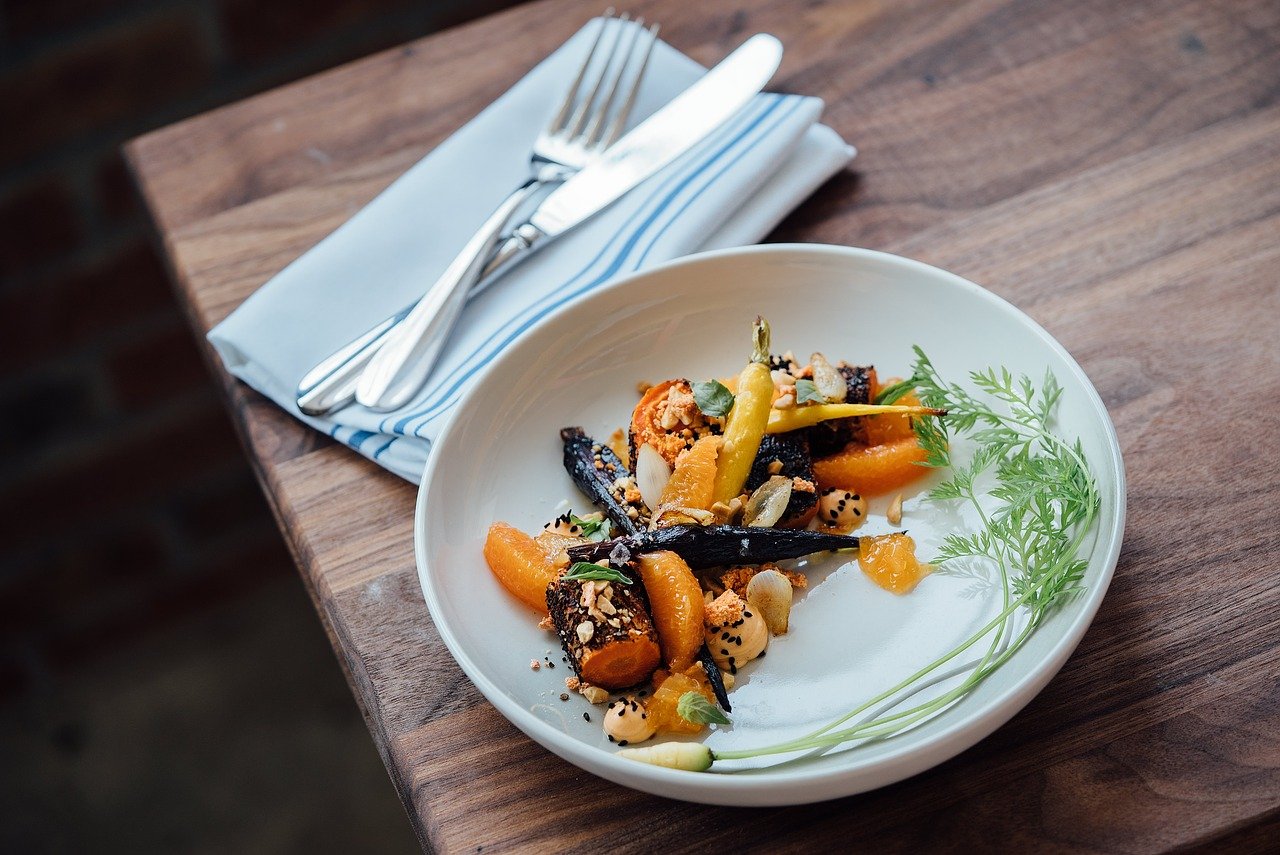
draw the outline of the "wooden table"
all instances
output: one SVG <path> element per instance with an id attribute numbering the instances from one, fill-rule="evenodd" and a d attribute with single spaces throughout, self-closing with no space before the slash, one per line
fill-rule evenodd
<path id="1" fill-rule="evenodd" d="M 861 149 L 852 171 L 833 180 L 786 221 L 772 238 L 875 247 L 921 259 L 980 282 L 1034 316 L 1075 355 L 1100 390 L 1118 428 L 1129 477 L 1129 527 L 1113 586 L 1078 652 L 1043 693 L 996 735 L 939 768 L 877 792 L 826 804 L 779 810 L 713 809 L 642 795 L 590 777 L 527 740 L 480 698 L 441 645 L 418 592 L 411 546 L 413 487 L 308 429 L 216 369 L 259 476 L 421 842 L 442 850 L 715 849 L 810 844 L 879 851 L 953 849 L 1144 852 L 1182 848 L 1259 848 L 1280 838 L 1280 522 L 1280 105 L 1280 5 L 1274 2 L 922 0 L 905 3 L 657 0 L 631 4 L 691 56 L 710 64 L 753 31 L 775 32 L 788 48 L 775 88 L 826 98 L 826 121 Z M 145 136 L 128 147 L 195 329 L 201 335 L 289 261 L 319 240 L 557 46 L 601 5 L 597 0 L 543 0 L 364 60 Z"/>

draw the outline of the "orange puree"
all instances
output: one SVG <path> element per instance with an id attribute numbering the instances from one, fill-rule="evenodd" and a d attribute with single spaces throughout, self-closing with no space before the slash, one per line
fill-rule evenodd
<path id="1" fill-rule="evenodd" d="M 879 586 L 893 593 L 901 595 L 910 592 L 931 569 L 929 565 L 920 563 L 915 555 L 915 544 L 912 538 L 902 533 L 860 538 L 858 561 L 863 571 Z"/>

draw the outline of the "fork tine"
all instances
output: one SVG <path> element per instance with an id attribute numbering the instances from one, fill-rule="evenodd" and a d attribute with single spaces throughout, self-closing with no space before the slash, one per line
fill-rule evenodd
<path id="1" fill-rule="evenodd" d="M 572 110 L 577 94 L 610 19 L 614 16 L 614 7 L 609 7 L 601 17 L 601 22 L 586 56 L 566 94 L 565 98 L 554 117 L 549 124 L 546 133 L 552 136 L 566 128 L 566 121 Z"/>
<path id="2" fill-rule="evenodd" d="M 606 148 L 611 145 L 619 138 L 633 109 L 641 83 L 645 73 L 648 62 L 657 40 L 659 29 L 659 24 L 655 23 L 647 29 L 648 40 L 638 67 L 632 80 L 628 94 L 623 104 L 599 143 L 601 148 Z"/>
<path id="3" fill-rule="evenodd" d="M 584 145 L 589 149 L 594 148 L 599 141 L 601 132 L 608 118 L 618 91 L 619 85 L 629 65 L 640 34 L 644 29 L 645 23 L 643 17 L 637 17 L 625 49 L 620 56 L 620 60 L 609 84 L 604 100 L 595 111 L 595 115 L 584 133 Z"/>
<path id="4" fill-rule="evenodd" d="M 615 56 L 625 28 L 623 24 L 630 20 L 629 12 L 624 12 L 613 20 L 618 23 L 613 27 L 615 32 L 610 46 L 604 57 L 603 64 L 587 97 L 581 100 L 569 124 L 566 134 L 570 137 L 575 137 L 580 134 L 588 116 L 599 93 L 602 85 Z"/>

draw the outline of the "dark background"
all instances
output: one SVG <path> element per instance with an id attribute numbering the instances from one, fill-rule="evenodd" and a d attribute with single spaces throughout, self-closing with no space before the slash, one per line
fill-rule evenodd
<path id="1" fill-rule="evenodd" d="M 176 303 L 120 153 L 121 143 L 143 132 L 512 4 L 510 0 L 0 0 L 0 530 L 0 850 L 411 851 L 409 827 L 239 447 Z"/>

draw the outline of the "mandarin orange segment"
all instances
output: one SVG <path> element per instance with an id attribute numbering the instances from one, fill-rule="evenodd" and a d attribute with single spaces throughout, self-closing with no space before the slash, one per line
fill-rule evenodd
<path id="1" fill-rule="evenodd" d="M 673 552 L 659 551 L 640 555 L 638 559 L 639 572 L 649 599 L 650 609 L 666 663 L 675 671 L 683 670 L 693 663 L 703 643 L 703 595 L 698 581 L 684 560 Z"/>
<path id="2" fill-rule="evenodd" d="M 893 593 L 901 595 L 910 592 L 931 569 L 928 564 L 921 564 L 916 557 L 914 539 L 900 532 L 887 535 L 860 538 L 858 560 L 861 568 L 877 585 Z"/>
<path id="3" fill-rule="evenodd" d="M 813 466 L 819 489 L 834 488 L 870 495 L 881 494 L 895 490 L 925 475 L 930 470 L 918 464 L 925 462 L 926 455 L 913 436 L 878 445 L 868 446 L 853 444 L 837 454 L 814 461 Z"/>
<path id="4" fill-rule="evenodd" d="M 703 729 L 703 725 L 690 722 L 679 715 L 677 708 L 680 697 L 690 691 L 698 691 L 714 704 L 714 696 L 706 684 L 683 673 L 675 672 L 665 678 L 659 685 L 652 698 L 645 703 L 647 713 L 659 732 L 689 734 L 699 733 Z"/>
<path id="5" fill-rule="evenodd" d="M 527 534 L 503 522 L 496 522 L 490 526 L 483 549 L 484 557 L 491 570 L 506 590 L 526 605 L 544 615 L 548 614 L 546 599 L 546 587 L 556 578 L 557 570 L 543 546 Z"/>
<path id="6" fill-rule="evenodd" d="M 709 510 L 713 502 L 713 490 L 716 472 L 717 457 L 721 439 L 717 436 L 705 436 L 695 442 L 693 446 L 677 459 L 673 472 L 661 494 L 659 504 Z"/>
<path id="7" fill-rule="evenodd" d="M 884 444 L 904 439 L 914 439 L 914 431 L 912 427 L 912 418 L 904 414 L 885 414 L 866 417 L 864 420 L 866 443 L 872 446 Z M 896 404 L 910 406 L 920 406 L 921 402 L 913 391 L 894 402 Z"/>
<path id="8" fill-rule="evenodd" d="M 570 546 L 579 545 L 585 541 L 581 538 L 544 530 L 533 539 L 553 565 L 560 566 L 567 566 L 568 560 L 566 551 Z"/>

